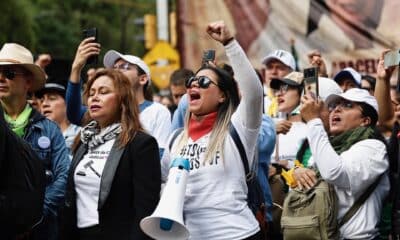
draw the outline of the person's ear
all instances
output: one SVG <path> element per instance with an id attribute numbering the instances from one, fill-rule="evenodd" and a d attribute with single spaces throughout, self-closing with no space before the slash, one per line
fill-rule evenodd
<path id="1" fill-rule="evenodd" d="M 361 126 L 366 127 L 364 126 L 369 126 L 371 123 L 371 118 L 369 117 L 364 117 L 362 122 L 361 125 Z"/>
<path id="2" fill-rule="evenodd" d="M 139 81 L 140 85 L 145 85 L 149 79 L 148 79 L 146 74 L 143 74 L 139 76 Z"/>
<path id="3" fill-rule="evenodd" d="M 225 93 L 221 93 L 220 98 L 219 96 L 218 102 L 221 104 L 225 102 L 226 98 Z"/>

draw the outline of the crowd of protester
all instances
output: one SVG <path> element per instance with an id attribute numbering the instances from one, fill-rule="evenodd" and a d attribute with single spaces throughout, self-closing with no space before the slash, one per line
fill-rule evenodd
<path id="1" fill-rule="evenodd" d="M 169 169 L 174 159 L 185 158 L 189 160 L 189 172 L 183 206 L 184 221 L 192 239 L 285 239 L 281 218 L 286 195 L 295 189 L 311 189 L 322 180 L 334 189 L 338 203 L 338 239 L 400 239 L 399 120 L 398 66 L 384 67 L 384 50 L 379 58 L 376 76 L 365 75 L 348 66 L 335 74 L 328 73 L 322 53 L 318 51 L 308 53 L 309 66 L 318 69 L 318 96 L 305 92 L 304 74 L 296 69 L 296 62 L 291 52 L 276 48 L 259 61 L 263 66 L 261 72 L 254 69 L 240 45 L 223 21 L 208 24 L 206 31 L 210 38 L 223 46 L 229 62 L 223 63 L 212 61 L 203 63 L 199 69 L 178 69 L 170 76 L 170 88 L 159 96 L 149 94 L 152 87 L 150 69 L 140 57 L 111 50 L 107 51 L 103 60 L 104 68 L 89 68 L 87 82 L 83 81 L 82 72 L 89 58 L 100 53 L 102 47 L 91 38 L 84 39 L 77 47 L 68 82 L 63 84 L 45 73 L 45 68 L 52 60 L 49 54 L 40 54 L 35 63 L 31 51 L 16 43 L 5 43 L 0 50 L 0 212 L 1 235 L 8 239 L 150 239 L 139 226 L 141 219 L 152 214 L 160 199 L 162 185 L 167 182 Z M 257 166 L 256 176 L 265 202 L 264 223 L 260 225 L 247 202 L 248 187 L 240 150 L 232 133 L 232 127 L 240 138 L 249 166 Z M 343 222 L 352 207 L 365 192 L 370 192 L 354 214 Z"/>

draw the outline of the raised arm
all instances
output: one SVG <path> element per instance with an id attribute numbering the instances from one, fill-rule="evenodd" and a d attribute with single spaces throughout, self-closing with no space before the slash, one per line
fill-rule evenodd
<path id="1" fill-rule="evenodd" d="M 221 43 L 225 46 L 226 53 L 234 72 L 235 80 L 237 81 L 241 95 L 241 101 L 237 110 L 239 115 L 242 120 L 242 124 L 248 128 L 253 129 L 260 127 L 262 118 L 262 107 L 263 95 L 261 83 L 254 69 L 240 45 L 233 37 L 233 36 L 223 21 L 219 21 L 208 24 L 207 33 L 215 40 Z"/>
<path id="2" fill-rule="evenodd" d="M 72 66 L 66 94 L 67 116 L 70 121 L 75 124 L 81 125 L 81 121 L 83 116 L 86 111 L 86 107 L 82 106 L 81 93 L 81 80 L 80 76 L 82 70 L 85 65 L 88 58 L 93 55 L 98 55 L 100 51 L 100 43 L 91 42 L 95 39 L 92 37 L 83 40 L 78 47 Z"/>
<path id="3" fill-rule="evenodd" d="M 385 68 L 384 63 L 384 54 L 390 50 L 384 50 L 381 54 L 377 68 L 377 78 L 374 95 L 375 95 L 378 104 L 379 114 L 378 112 L 379 120 L 379 124 L 383 129 L 381 130 L 387 131 L 391 131 L 395 121 L 394 109 L 391 102 L 390 91 L 390 79 L 395 67 Z"/>

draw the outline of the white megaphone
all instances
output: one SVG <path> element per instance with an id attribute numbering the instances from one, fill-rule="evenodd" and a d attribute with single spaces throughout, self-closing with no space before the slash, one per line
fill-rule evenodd
<path id="1" fill-rule="evenodd" d="M 169 171 L 168 179 L 160 200 L 156 209 L 151 216 L 149 216 L 141 220 L 140 226 L 144 233 L 155 239 L 166 240 L 188 239 L 189 235 L 189 232 L 184 225 L 183 218 L 183 206 L 188 174 L 190 165 L 188 160 L 183 158 L 177 158 L 172 161 Z"/>

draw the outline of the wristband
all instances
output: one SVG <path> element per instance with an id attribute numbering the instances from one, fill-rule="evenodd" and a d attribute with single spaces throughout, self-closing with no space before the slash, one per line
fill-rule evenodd
<path id="1" fill-rule="evenodd" d="M 234 37 L 232 37 L 226 40 L 222 43 L 224 46 L 228 45 L 230 42 L 234 40 Z"/>

